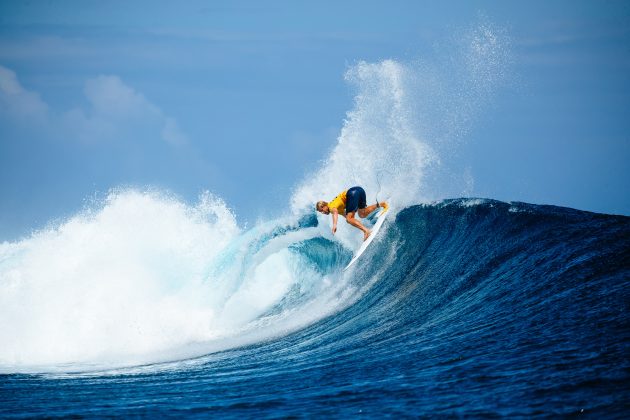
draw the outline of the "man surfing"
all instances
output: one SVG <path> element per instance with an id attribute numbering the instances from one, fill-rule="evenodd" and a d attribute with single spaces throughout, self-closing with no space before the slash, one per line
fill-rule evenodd
<path id="1" fill-rule="evenodd" d="M 364 235 L 364 242 L 369 236 L 371 231 L 363 226 L 361 222 L 355 218 L 355 214 L 358 212 L 359 217 L 364 218 L 368 216 L 371 212 L 380 207 L 387 209 L 389 205 L 385 202 L 380 203 L 377 201 L 374 205 L 367 206 L 366 201 L 366 194 L 363 188 L 356 186 L 340 193 L 336 198 L 329 202 L 323 201 L 318 201 L 315 209 L 319 212 L 327 215 L 332 213 L 333 225 L 332 230 L 333 236 L 336 232 L 337 228 L 338 215 L 340 214 L 346 218 L 347 223 L 361 230 Z"/>

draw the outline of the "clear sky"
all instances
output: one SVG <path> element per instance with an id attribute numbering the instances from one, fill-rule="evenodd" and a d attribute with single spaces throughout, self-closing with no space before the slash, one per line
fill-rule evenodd
<path id="1" fill-rule="evenodd" d="M 445 62 L 457 35 L 481 19 L 500 29 L 509 42 L 509 63 L 498 87 L 475 115 L 453 152 L 443 157 L 455 171 L 464 171 L 471 181 L 467 195 L 566 206 L 605 213 L 630 214 L 630 3 L 626 1 L 329 1 L 307 2 L 283 1 L 0 1 L 0 240 L 11 240 L 79 210 L 90 200 L 118 187 L 160 188 L 191 202 L 205 189 L 223 198 L 242 222 L 252 222 L 287 205 L 293 188 L 324 159 L 335 143 L 357 93 L 344 79 L 347 69 L 360 61 Z M 442 199 L 458 195 L 456 191 L 444 190 Z"/>

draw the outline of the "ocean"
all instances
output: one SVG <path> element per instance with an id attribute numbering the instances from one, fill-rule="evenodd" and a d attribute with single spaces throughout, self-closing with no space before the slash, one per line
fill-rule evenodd
<path id="1" fill-rule="evenodd" d="M 630 388 L 630 291 L 630 218 L 557 207 L 479 199 L 455 199 L 397 209 L 357 264 L 347 272 L 342 271 L 353 253 L 319 230 L 321 223 L 313 213 L 286 223 L 271 223 L 234 236 L 215 255 L 212 263 L 186 275 L 201 279 L 183 284 L 138 284 L 116 300 L 110 296 L 120 285 L 62 284 L 54 279 L 38 293 L 19 282 L 20 263 L 31 265 L 55 248 L 54 240 L 73 243 L 68 232 L 37 239 L 48 244 L 23 244 L 19 250 L 4 248 L 0 262 L 2 277 L 2 349 L 0 355 L 0 417 L 132 416 L 267 417 L 424 416 L 559 416 L 585 414 L 594 417 L 621 418 L 628 416 Z M 147 199 L 146 195 L 128 193 L 113 198 L 103 213 L 129 201 Z M 65 267 L 64 277 L 79 283 L 86 267 Z M 184 312 L 176 321 L 164 322 L 163 314 L 174 308 Z M 66 299 L 32 311 L 24 305 L 46 306 L 47 300 Z M 86 266 L 99 265 L 96 257 L 87 258 Z M 82 288 L 82 294 L 73 294 L 63 288 Z M 82 305 L 91 290 L 97 297 Z M 76 228 L 84 240 L 88 228 Z M 13 271 L 13 291 L 6 285 Z M 167 205 L 151 195 L 154 204 Z M 215 282 L 217 269 L 224 275 Z"/>

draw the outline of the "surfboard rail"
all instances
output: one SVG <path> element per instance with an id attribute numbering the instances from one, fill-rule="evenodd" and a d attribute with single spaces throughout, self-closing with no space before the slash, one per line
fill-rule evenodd
<path id="1" fill-rule="evenodd" d="M 388 207 L 383 209 L 376 215 L 377 221 L 372 228 L 370 236 L 362 243 L 360 248 L 358 249 L 353 257 L 346 267 L 342 270 L 344 271 L 348 270 L 348 268 L 352 266 L 364 252 L 374 239 L 378 233 L 386 218 L 390 211 L 391 203 Z"/>

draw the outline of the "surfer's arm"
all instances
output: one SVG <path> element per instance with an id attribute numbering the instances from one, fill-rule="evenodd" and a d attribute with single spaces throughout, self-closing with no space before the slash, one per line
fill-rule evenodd
<path id="1" fill-rule="evenodd" d="M 331 211 L 333 223 L 332 231 L 333 235 L 335 234 L 337 229 L 338 215 L 338 211 L 336 208 L 332 208 Z"/>

